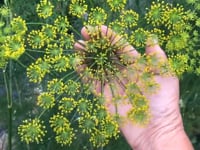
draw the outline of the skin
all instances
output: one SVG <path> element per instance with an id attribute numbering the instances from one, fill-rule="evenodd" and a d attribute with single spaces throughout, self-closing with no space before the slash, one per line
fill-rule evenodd
<path id="1" fill-rule="evenodd" d="M 149 101 L 150 106 L 151 116 L 150 123 L 146 126 L 140 126 L 132 123 L 132 121 L 128 120 L 124 123 L 120 125 L 120 129 L 122 133 L 131 147 L 135 150 L 189 150 L 193 150 L 192 145 L 187 136 L 184 130 L 183 124 L 180 112 L 179 105 L 179 81 L 177 77 L 173 76 L 166 76 L 154 75 L 154 80 L 158 83 L 160 87 L 156 93 L 152 95 L 148 95 L 147 93 L 143 93 Z M 105 98 L 105 104 L 110 114 L 115 114 L 115 106 L 111 100 L 113 96 L 109 84 L 106 82 L 102 88 L 99 81 L 93 81 L 94 84 L 95 94 L 99 94 L 103 89 L 103 94 Z M 157 43 L 153 43 L 155 44 L 146 46 L 146 55 L 156 54 L 163 61 L 167 61 L 167 58 L 164 52 Z M 84 39 L 76 43 L 75 44 L 75 49 L 81 51 L 83 48 L 80 43 L 84 44 L 84 42 L 90 39 L 86 28 L 82 27 L 81 33 Z M 120 51 L 126 52 L 130 57 L 131 60 L 140 55 L 131 45 L 128 45 Z M 118 107 L 118 112 L 120 115 L 125 117 L 127 113 L 132 107 L 130 104 L 120 104 L 120 107 Z M 116 38 L 116 34 L 110 29 L 105 26 L 101 26 L 101 30 L 103 35 L 107 36 L 114 35 Z M 117 80 L 113 79 L 111 82 L 117 87 L 115 92 L 125 95 L 124 89 L 122 89 Z M 79 73 L 87 66 L 84 64 L 76 68 Z M 135 80 L 135 77 L 132 75 L 128 75 L 130 80 Z M 120 76 L 120 80 L 126 83 L 126 79 Z M 113 45 L 118 39 L 118 37 L 113 40 Z M 126 68 L 122 72 L 126 73 Z M 158 69 L 154 72 L 159 71 Z M 87 82 L 88 80 L 82 81 Z"/>

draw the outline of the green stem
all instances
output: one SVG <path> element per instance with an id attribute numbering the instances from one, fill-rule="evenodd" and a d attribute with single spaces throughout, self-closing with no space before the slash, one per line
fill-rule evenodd
<path id="1" fill-rule="evenodd" d="M 8 80 L 7 81 L 6 70 L 3 71 L 4 81 L 6 91 L 7 99 L 8 115 L 8 119 L 9 117 L 8 122 L 8 150 L 12 150 L 12 61 L 10 61 L 9 64 Z"/>
<path id="2" fill-rule="evenodd" d="M 40 22 L 42 23 L 38 22 L 30 22 L 25 24 L 30 25 L 44 25 L 45 23 Z"/>
<path id="3" fill-rule="evenodd" d="M 77 30 L 72 27 L 74 26 L 70 26 L 70 29 L 75 32 L 75 33 L 81 37 L 83 36 L 77 31 Z"/>
<path id="4" fill-rule="evenodd" d="M 9 137 L 8 141 L 9 145 L 9 150 L 12 150 L 12 61 L 10 61 L 9 64 L 9 97 L 10 95 L 8 102 L 9 119 L 9 132 L 8 139 Z"/>

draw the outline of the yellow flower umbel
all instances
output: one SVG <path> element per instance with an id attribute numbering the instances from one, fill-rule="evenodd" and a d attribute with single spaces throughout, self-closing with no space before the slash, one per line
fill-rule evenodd
<path id="1" fill-rule="evenodd" d="M 48 91 L 53 93 L 56 94 L 62 94 L 65 90 L 66 88 L 63 82 L 60 80 L 56 78 L 53 79 L 49 81 L 48 80 L 47 89 Z"/>
<path id="2" fill-rule="evenodd" d="M 101 121 L 101 129 L 104 133 L 105 131 L 105 134 L 107 138 L 111 138 L 113 137 L 117 138 L 119 133 L 119 127 L 118 122 L 114 120 L 111 116 L 107 115 L 107 117 L 102 120 Z"/>
<path id="3" fill-rule="evenodd" d="M 183 50 L 188 46 L 189 36 L 190 38 L 189 33 L 185 32 L 182 32 L 178 34 L 176 33 L 171 33 L 169 34 L 168 39 L 166 45 L 166 51 L 178 51 Z"/>
<path id="4" fill-rule="evenodd" d="M 125 35 L 124 27 L 125 28 L 128 26 L 124 23 L 126 22 L 123 22 L 117 19 L 118 20 L 114 20 L 114 21 L 109 23 L 109 28 L 110 28 L 115 32 L 122 35 Z"/>
<path id="5" fill-rule="evenodd" d="M 43 126 L 43 122 L 36 118 L 37 119 L 29 120 L 25 120 L 24 119 L 23 124 L 21 124 L 18 128 L 18 132 L 20 136 L 21 140 L 22 141 L 26 142 L 28 144 L 35 142 L 39 143 L 40 142 L 41 142 L 46 132 L 46 129 L 44 125 Z"/>
<path id="6" fill-rule="evenodd" d="M 98 121 L 96 117 L 97 116 L 94 116 L 91 114 L 87 112 L 86 114 L 85 112 L 83 116 L 82 114 L 82 116 L 78 118 L 79 126 L 79 128 L 81 128 L 83 133 L 92 133 L 92 132 L 96 127 L 98 123 Z"/>
<path id="7" fill-rule="evenodd" d="M 6 18 L 9 17 L 9 16 L 11 12 L 10 8 L 8 6 L 4 5 L 0 7 L 0 14 L 1 16 Z"/>
<path id="8" fill-rule="evenodd" d="M 27 28 L 25 20 L 23 20 L 20 16 L 16 18 L 13 18 L 12 22 L 11 20 L 11 25 L 12 31 L 16 34 L 21 36 L 25 34 L 27 30 Z"/>
<path id="9" fill-rule="evenodd" d="M 63 54 L 63 50 L 62 47 L 58 46 L 58 44 L 56 43 L 52 43 L 54 44 L 48 44 L 46 49 L 45 50 L 46 56 L 51 59 L 57 57 L 61 56 Z"/>
<path id="10" fill-rule="evenodd" d="M 111 10 L 115 12 L 116 11 L 120 11 L 124 9 L 127 2 L 127 0 L 107 0 L 108 5 L 110 6 Z"/>
<path id="11" fill-rule="evenodd" d="M 17 35 L 12 35 L 14 36 L 7 36 L 6 42 L 4 46 L 5 46 L 5 57 L 13 59 L 17 59 L 25 52 L 25 48 L 24 41 L 21 37 Z"/>
<path id="12" fill-rule="evenodd" d="M 68 49 L 72 49 L 74 45 L 74 34 L 69 34 L 66 32 L 63 33 L 62 31 L 62 34 L 59 36 L 61 36 L 60 39 L 60 45 L 66 49 L 66 52 L 68 52 Z"/>
<path id="13" fill-rule="evenodd" d="M 93 106 L 91 102 L 91 101 L 88 100 L 84 98 L 81 98 L 78 102 L 77 106 L 77 110 L 79 114 L 83 115 L 83 114 L 87 113 L 92 110 Z"/>
<path id="14" fill-rule="evenodd" d="M 75 16 L 79 18 L 82 18 L 85 13 L 86 13 L 88 6 L 86 4 L 85 0 L 71 0 L 70 7 L 69 5 L 69 9 L 70 15 L 71 13 L 74 17 Z"/>
<path id="15" fill-rule="evenodd" d="M 66 128 L 60 133 L 57 133 L 55 138 L 57 143 L 61 144 L 61 146 L 70 145 L 73 141 L 75 137 L 75 134 L 73 128 L 71 128 L 70 126 Z"/>
<path id="16" fill-rule="evenodd" d="M 139 17 L 139 13 L 138 15 L 135 11 L 131 10 L 123 10 L 121 15 L 120 16 L 120 17 L 122 21 L 125 25 L 126 27 L 131 28 L 137 26 L 137 24 Z"/>
<path id="17" fill-rule="evenodd" d="M 48 62 L 48 61 L 41 59 L 43 58 L 38 58 L 35 63 L 32 63 L 27 69 L 27 76 L 31 82 L 38 83 L 40 83 L 46 74 L 47 73 L 51 72 L 50 71 L 50 67 L 51 67 L 49 63 Z"/>
<path id="18" fill-rule="evenodd" d="M 69 120 L 64 116 L 62 116 L 64 115 L 59 113 L 54 115 L 50 118 L 49 122 L 50 124 L 50 125 L 54 132 L 58 134 L 63 132 L 64 130 L 69 128 L 70 124 Z"/>
<path id="19" fill-rule="evenodd" d="M 75 137 L 74 129 L 69 126 L 71 125 L 69 121 L 66 117 L 61 114 L 59 114 L 59 113 L 51 117 L 49 123 L 50 121 L 50 125 L 53 130 L 56 134 L 55 138 L 57 143 L 61 144 L 61 146 L 68 145 L 70 145 Z"/>
<path id="20" fill-rule="evenodd" d="M 133 46 L 137 47 L 135 48 L 140 48 L 145 46 L 146 45 L 146 41 L 148 37 L 149 33 L 148 31 L 142 28 L 139 28 L 135 30 L 135 32 L 134 30 L 130 36 L 130 43 L 134 45 Z"/>
<path id="21" fill-rule="evenodd" d="M 155 26 L 159 26 L 163 24 L 164 18 L 164 14 L 165 10 L 169 7 L 167 3 L 166 5 L 164 1 L 159 2 L 161 1 L 157 0 L 156 3 L 154 0 L 152 3 L 149 9 L 147 9 L 148 11 L 145 15 L 146 21 L 147 19 L 147 23 L 152 25 Z"/>
<path id="22" fill-rule="evenodd" d="M 120 64 L 122 65 L 126 65 L 121 58 L 119 60 L 116 58 L 120 58 L 120 54 L 119 50 L 124 47 L 127 43 L 122 36 L 112 36 L 112 35 L 109 30 L 105 33 L 108 35 L 102 35 L 100 31 L 101 26 L 97 26 L 99 27 L 89 27 L 88 30 L 89 34 L 92 38 L 87 41 L 85 41 L 84 50 L 78 51 L 77 50 L 77 54 L 81 60 L 81 62 L 85 63 L 87 66 L 80 74 L 83 78 L 94 79 L 98 80 L 102 82 L 106 82 L 107 81 L 121 71 L 119 69 Z M 116 41 L 115 43 L 111 41 Z M 110 39 L 113 38 L 112 40 Z"/>
<path id="23" fill-rule="evenodd" d="M 80 83 L 72 80 L 68 80 L 66 83 L 66 93 L 70 96 L 74 96 L 79 93 L 80 93 L 80 87 L 81 87 Z"/>
<path id="24" fill-rule="evenodd" d="M 37 4 L 36 11 L 39 17 L 46 19 L 47 18 L 51 16 L 52 15 L 54 6 L 52 4 L 49 0 L 40 0 L 40 2 L 41 3 Z"/>
<path id="25" fill-rule="evenodd" d="M 185 24 L 186 26 L 185 21 L 188 19 L 184 9 L 183 6 L 179 5 L 178 5 L 175 7 L 171 6 L 167 8 L 164 12 L 164 20 L 165 24 L 164 25 L 170 29 L 172 27 L 176 26 L 178 24 Z"/>
<path id="26" fill-rule="evenodd" d="M 53 94 L 46 92 L 44 92 L 40 94 L 37 99 L 37 105 L 38 105 L 44 109 L 48 109 L 52 108 L 55 104 L 55 99 Z"/>
<path id="27" fill-rule="evenodd" d="M 56 27 L 52 25 L 48 24 L 44 24 L 46 25 L 42 26 L 41 32 L 43 32 L 44 38 L 46 43 L 50 43 L 52 41 L 56 38 Z"/>
<path id="28" fill-rule="evenodd" d="M 69 113 L 76 107 L 77 103 L 74 99 L 75 98 L 63 97 L 59 102 L 59 104 L 58 109 L 64 114 L 68 114 Z"/>
<path id="29" fill-rule="evenodd" d="M 59 33 L 63 33 L 67 32 L 70 25 L 68 20 L 67 16 L 59 16 L 54 20 L 54 24 L 56 28 L 56 31 Z"/>
<path id="30" fill-rule="evenodd" d="M 95 8 L 91 8 L 91 10 L 89 14 L 88 20 L 88 24 L 91 25 L 100 25 L 105 23 L 107 18 L 107 14 L 104 9 L 100 8 L 101 7 L 97 7 Z"/>
<path id="31" fill-rule="evenodd" d="M 108 138 L 106 133 L 107 132 L 103 131 L 97 129 L 92 133 L 91 133 L 89 141 L 91 142 L 93 146 L 99 148 L 99 147 L 103 147 L 108 144 L 110 139 Z"/>
<path id="32" fill-rule="evenodd" d="M 27 39 L 29 44 L 31 47 L 36 49 L 41 48 L 44 46 L 45 42 L 43 41 L 45 41 L 45 37 L 44 33 L 38 30 L 32 30 L 28 35 L 28 39 Z"/>
<path id="33" fill-rule="evenodd" d="M 169 60 L 169 64 L 172 71 L 179 77 L 185 72 L 187 71 L 189 67 L 188 64 L 189 59 L 188 61 L 188 55 L 182 54 L 176 54 L 178 55 L 174 55 L 170 56 L 168 62 Z"/>
<path id="34" fill-rule="evenodd" d="M 51 61 L 53 69 L 56 69 L 54 70 L 60 72 L 67 71 L 68 68 L 70 68 L 69 62 L 69 58 L 68 57 L 63 55 L 58 55 L 60 56 L 57 56 L 51 59 Z"/>

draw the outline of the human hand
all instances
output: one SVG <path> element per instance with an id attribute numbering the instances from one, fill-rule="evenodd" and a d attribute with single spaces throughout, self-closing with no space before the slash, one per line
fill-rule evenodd
<path id="1" fill-rule="evenodd" d="M 159 86 L 159 89 L 152 95 L 148 93 L 143 92 L 143 95 L 148 99 L 149 103 L 151 117 L 149 122 L 146 126 L 142 126 L 135 124 L 127 118 L 125 123 L 120 124 L 120 129 L 130 146 L 135 149 L 142 150 L 173 149 L 189 150 L 193 148 L 192 147 L 184 131 L 183 127 L 182 120 L 179 108 L 179 82 L 177 77 L 173 76 L 165 76 L 155 73 L 153 78 Z M 96 95 L 103 93 L 105 100 L 105 105 L 108 110 L 110 114 L 114 115 L 116 112 L 116 106 L 112 100 L 114 96 L 111 84 L 115 86 L 115 90 L 114 93 L 118 93 L 120 95 L 125 95 L 125 90 L 118 81 L 119 77 L 121 82 L 125 83 L 128 81 L 122 75 L 117 78 L 113 79 L 108 82 L 103 83 L 103 87 L 101 82 L 97 80 L 92 81 L 93 86 Z M 162 61 L 167 61 L 167 58 L 164 52 L 157 43 L 155 43 L 146 47 L 146 55 L 150 55 L 154 54 Z M 140 55 L 131 45 L 127 44 L 126 46 L 119 50 L 129 56 L 130 64 L 135 62 L 131 61 L 140 56 Z M 101 26 L 101 31 L 104 36 L 109 36 L 110 42 L 114 45 L 119 38 L 113 31 L 109 29 L 105 26 Z M 84 41 L 81 41 L 75 44 L 75 50 L 81 51 L 84 49 L 83 46 L 86 41 L 90 39 L 90 35 L 88 34 L 88 30 L 84 27 L 81 32 L 84 39 Z M 117 113 L 121 116 L 126 117 L 128 112 L 132 109 L 132 105 L 128 103 L 121 103 L 117 109 Z M 130 74 L 127 77 L 131 80 L 135 80 L 137 85 L 140 86 L 140 83 L 134 75 Z M 81 64 L 76 70 L 80 73 L 86 68 L 87 64 Z M 126 68 L 120 69 L 124 74 L 127 73 Z M 84 82 L 88 82 L 89 79 L 85 79 Z M 159 67 L 158 70 L 154 70 L 155 72 L 159 72 Z"/>

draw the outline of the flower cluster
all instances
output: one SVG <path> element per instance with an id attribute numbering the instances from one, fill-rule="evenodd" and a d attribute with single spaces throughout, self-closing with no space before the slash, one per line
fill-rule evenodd
<path id="1" fill-rule="evenodd" d="M 107 0 L 107 2 L 110 7 L 112 11 L 119 11 L 124 9 L 127 2 L 127 0 Z"/>
<path id="2" fill-rule="evenodd" d="M 88 4 L 87 6 L 85 0 L 72 0 L 70 6 L 69 7 L 70 13 L 74 16 L 79 17 L 77 18 L 82 18 L 85 13 L 86 13 L 88 6 Z"/>
<path id="3" fill-rule="evenodd" d="M 58 143 L 62 145 L 62 146 L 65 145 L 69 145 L 71 144 L 73 140 L 75 135 L 74 132 L 73 128 L 70 127 L 70 123 L 67 119 L 66 117 L 61 114 L 57 114 L 51 117 L 49 123 L 50 121 L 50 126 L 52 127 L 54 132 L 56 133 L 56 137 L 55 138 L 57 142 Z"/>
<path id="4" fill-rule="evenodd" d="M 52 15 L 54 6 L 52 4 L 49 0 L 40 0 L 40 3 L 38 4 L 37 5 L 36 11 L 39 17 L 46 19 L 47 18 L 51 16 Z"/>
<path id="5" fill-rule="evenodd" d="M 38 143 L 42 141 L 42 139 L 44 136 L 46 132 L 46 129 L 44 125 L 43 126 L 43 121 L 41 121 L 38 119 L 34 119 L 32 120 L 24 120 L 22 126 L 21 124 L 18 128 L 18 132 L 20 136 L 22 141 L 26 142 L 28 144 L 33 142 L 37 142 Z"/>
<path id="6" fill-rule="evenodd" d="M 18 59 L 25 51 L 25 43 L 24 36 L 27 30 L 27 27 L 25 21 L 21 17 L 17 17 L 12 19 L 9 26 L 6 25 L 6 22 L 4 22 L 0 28 L 1 30 L 0 34 L 1 38 L 0 44 L 1 42 L 0 51 L 0 60 L 1 60 L 0 64 L 0 68 L 4 68 L 7 63 L 9 59 L 11 59 L 18 60 Z M 3 33 L 2 31 L 3 29 Z"/>

